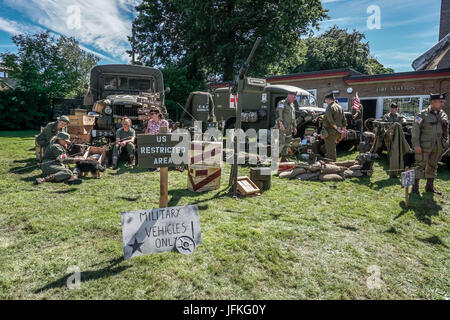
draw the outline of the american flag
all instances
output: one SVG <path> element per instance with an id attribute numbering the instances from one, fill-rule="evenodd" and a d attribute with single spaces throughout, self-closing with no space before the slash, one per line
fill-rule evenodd
<path id="1" fill-rule="evenodd" d="M 358 94 L 356 91 L 356 95 L 354 99 L 353 100 L 353 107 L 356 111 L 360 110 L 361 106 L 361 102 L 359 98 Z"/>

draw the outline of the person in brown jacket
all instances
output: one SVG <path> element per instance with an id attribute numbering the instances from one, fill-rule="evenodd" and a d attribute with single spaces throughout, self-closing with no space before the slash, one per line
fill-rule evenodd
<path id="1" fill-rule="evenodd" d="M 321 135 L 325 142 L 326 154 L 326 158 L 328 158 L 335 161 L 337 157 L 336 146 L 340 139 L 344 139 L 346 133 L 346 129 L 347 123 L 343 109 L 340 105 L 336 103 L 334 94 L 330 93 L 325 97 L 325 101 L 328 105 L 325 114 L 323 118 L 323 122 Z"/>
<path id="2" fill-rule="evenodd" d="M 443 194 L 434 188 L 434 180 L 437 175 L 437 168 L 440 158 L 444 151 L 444 145 L 448 143 L 448 119 L 447 115 L 443 109 L 445 105 L 446 94 L 430 94 L 431 103 L 429 107 L 423 110 L 416 117 L 412 129 L 412 137 L 411 141 L 415 152 L 415 159 L 416 163 L 415 172 L 415 182 L 413 186 L 412 192 L 419 195 L 419 181 L 425 177 L 427 180 L 425 191 L 435 193 L 440 195 Z"/>

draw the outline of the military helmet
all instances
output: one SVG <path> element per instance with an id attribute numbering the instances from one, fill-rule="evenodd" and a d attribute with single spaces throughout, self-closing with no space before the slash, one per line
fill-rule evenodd
<path id="1" fill-rule="evenodd" d="M 69 124 L 70 122 L 69 118 L 67 116 L 63 115 L 57 118 L 58 121 L 62 121 L 65 122 Z"/>
<path id="2" fill-rule="evenodd" d="M 68 133 L 64 132 L 58 132 L 58 135 L 57 133 L 56 139 L 60 140 L 58 139 L 64 140 L 69 143 L 71 142 L 70 139 L 70 135 Z"/>

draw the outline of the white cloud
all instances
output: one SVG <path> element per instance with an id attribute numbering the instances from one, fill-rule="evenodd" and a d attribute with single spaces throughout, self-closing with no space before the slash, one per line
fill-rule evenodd
<path id="1" fill-rule="evenodd" d="M 4 31 L 12 35 L 22 34 L 28 32 L 37 32 L 42 31 L 42 29 L 36 26 L 30 26 L 18 23 L 18 22 L 7 19 L 0 17 L 0 30 Z"/>
<path id="2" fill-rule="evenodd" d="M 114 1 L 108 0 L 49 0 L 45 1 L 41 0 L 3 0 L 7 5 L 23 13 L 30 19 L 45 28 L 62 35 L 75 37 L 84 47 L 88 46 L 96 49 L 124 62 L 128 62 L 129 58 L 125 51 L 130 48 L 127 36 L 131 35 L 131 0 L 118 0 Z M 73 28 L 73 19 L 79 7 L 80 16 L 79 21 L 80 23 L 79 28 Z M 95 51 L 97 56 L 103 55 Z M 71 10 L 75 7 L 75 11 Z"/>

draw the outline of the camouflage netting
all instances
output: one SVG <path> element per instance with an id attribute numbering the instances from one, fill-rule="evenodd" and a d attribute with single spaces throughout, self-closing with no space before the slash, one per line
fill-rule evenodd
<path id="1" fill-rule="evenodd" d="M 298 179 L 304 181 L 311 181 L 315 180 L 326 181 L 341 181 L 347 178 L 367 176 L 371 176 L 373 172 L 373 163 L 378 156 L 376 154 L 368 153 L 360 153 L 355 160 L 350 160 L 338 162 L 327 162 L 320 160 L 312 164 L 304 163 L 297 163 L 294 169 L 292 170 L 279 173 L 279 178 Z"/>

